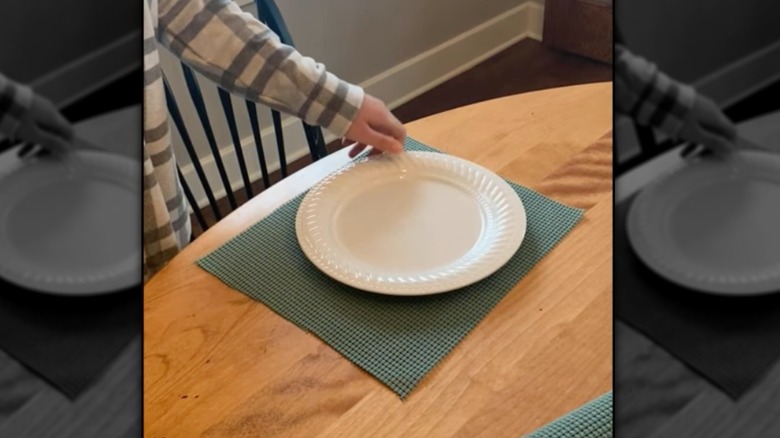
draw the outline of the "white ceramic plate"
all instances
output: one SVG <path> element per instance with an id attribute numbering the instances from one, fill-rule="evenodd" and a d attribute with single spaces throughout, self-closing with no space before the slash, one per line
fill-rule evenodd
<path id="1" fill-rule="evenodd" d="M 336 280 L 366 291 L 395 295 L 423 295 L 451 291 L 483 279 L 505 264 L 520 247 L 526 231 L 526 214 L 520 198 L 504 180 L 488 170 L 468 161 L 440 153 L 407 152 L 399 155 L 378 155 L 351 164 L 322 181 L 305 196 L 298 211 L 296 224 L 298 240 L 305 254 L 322 271 Z"/>
<path id="2" fill-rule="evenodd" d="M 0 177 L 0 278 L 32 290 L 61 295 L 91 295 L 108 293 L 139 284 L 141 280 L 141 171 L 140 164 L 126 158 L 105 153 L 80 151 L 72 153 L 65 160 L 41 159 L 19 166 Z"/>
<path id="3" fill-rule="evenodd" d="M 757 295 L 780 291 L 780 154 L 743 151 L 724 161 L 704 159 L 659 179 L 641 192 L 635 200 L 629 213 L 627 227 L 629 239 L 635 251 L 647 266 L 670 281 L 695 290 L 724 295 Z"/>

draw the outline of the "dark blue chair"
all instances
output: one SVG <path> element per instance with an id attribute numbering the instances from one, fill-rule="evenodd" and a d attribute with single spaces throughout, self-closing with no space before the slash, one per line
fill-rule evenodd
<path id="1" fill-rule="evenodd" d="M 211 123 L 211 117 L 206 107 L 201 89 L 191 68 L 182 63 L 181 66 L 189 96 L 195 108 L 213 159 L 217 167 L 221 184 L 226 193 L 229 208 L 228 213 L 239 206 L 229 183 L 229 179 Z M 221 209 L 218 200 L 215 196 L 215 188 L 208 180 L 201 164 L 202 157 L 198 156 L 176 100 L 167 80 L 163 78 L 166 99 L 170 116 L 180 135 L 185 148 L 192 163 L 199 182 L 205 194 L 214 217 L 217 221 L 223 218 L 225 214 Z M 237 159 L 247 199 L 253 198 L 254 194 L 248 173 L 246 158 L 242 149 L 232 103 L 233 96 L 215 84 Z M 255 0 L 259 18 L 264 23 L 279 36 L 282 43 L 293 46 L 293 41 L 279 10 L 273 0 Z M 271 185 L 261 134 L 260 120 L 258 116 L 258 105 L 253 101 L 245 101 L 265 189 Z M 301 122 L 309 148 L 311 159 L 315 161 L 325 156 L 327 152 L 322 129 Z M 268 109 L 271 113 L 282 179 L 288 175 L 288 170 L 281 116 L 276 110 Z M 186 181 L 180 169 L 178 170 L 185 194 L 193 210 L 201 229 L 204 231 L 210 226 L 194 197 L 190 186 L 191 182 Z"/>

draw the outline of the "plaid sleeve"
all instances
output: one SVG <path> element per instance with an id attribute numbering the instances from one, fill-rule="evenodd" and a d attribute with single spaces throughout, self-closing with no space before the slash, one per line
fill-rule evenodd
<path id="1" fill-rule="evenodd" d="M 690 86 L 677 82 L 659 70 L 656 65 L 632 53 L 623 46 L 616 45 L 615 84 L 616 108 L 619 112 L 630 115 L 641 125 L 652 126 L 673 137 L 677 136 L 684 123 L 686 116 L 693 106 L 696 95 L 695 90 Z"/>
<path id="2" fill-rule="evenodd" d="M 152 11 L 156 6 L 155 0 L 150 0 L 144 7 L 144 91 L 143 174 L 143 262 L 144 284 L 186 246 L 191 236 L 191 225 L 189 217 L 189 205 L 183 191 L 183 187 L 177 173 L 176 159 L 171 145 L 165 98 L 158 52 L 155 44 L 154 17 Z"/>
<path id="3" fill-rule="evenodd" d="M 343 81 L 327 71 L 323 65 L 303 56 L 292 47 L 282 44 L 276 35 L 250 14 L 244 12 L 232 0 L 161 0 L 159 4 L 158 40 L 186 63 L 228 91 L 298 117 L 310 124 L 321 126 L 342 137 L 356 115 L 364 96 L 362 88 Z"/>
<path id="4" fill-rule="evenodd" d="M 30 108 L 33 98 L 32 90 L 28 87 L 14 82 L 0 73 L 0 133 L 11 138 L 15 137 L 20 126 L 23 115 Z"/>

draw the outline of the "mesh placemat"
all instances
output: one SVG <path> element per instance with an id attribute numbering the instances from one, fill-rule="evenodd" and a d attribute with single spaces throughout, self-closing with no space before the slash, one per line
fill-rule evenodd
<path id="1" fill-rule="evenodd" d="M 142 295 L 139 288 L 131 288 L 124 291 L 100 296 L 80 297 L 47 295 L 25 289 L 0 279 L 0 348 L 41 377 L 72 400 L 76 399 L 104 372 L 131 341 L 136 336 L 142 332 Z"/>
<path id="2" fill-rule="evenodd" d="M 506 265 L 484 280 L 454 292 L 420 297 L 387 296 L 359 291 L 331 279 L 316 268 L 304 255 L 297 241 L 295 229 L 296 213 L 304 194 L 298 196 L 209 255 L 198 261 L 199 265 L 231 287 L 267 305 L 282 316 L 319 337 L 350 360 L 390 387 L 402 398 L 406 397 L 420 381 L 580 220 L 584 211 L 559 204 L 533 191 L 510 182 L 524 203 L 528 222 L 527 231 L 522 246 Z M 408 150 L 439 152 L 409 138 L 406 145 Z"/>
<path id="3" fill-rule="evenodd" d="M 609 392 L 535 431 L 524 438 L 613 438 L 613 424 L 612 393 Z"/>
<path id="4" fill-rule="evenodd" d="M 741 398 L 757 385 L 780 358 L 780 294 L 736 298 L 693 291 L 670 282 L 647 267 L 635 253 L 628 238 L 626 221 L 633 198 L 617 204 L 615 208 L 614 249 L 614 316 L 633 327 L 695 371 L 723 390 L 734 400 Z M 633 390 L 625 398 L 644 399 L 642 391 Z"/>

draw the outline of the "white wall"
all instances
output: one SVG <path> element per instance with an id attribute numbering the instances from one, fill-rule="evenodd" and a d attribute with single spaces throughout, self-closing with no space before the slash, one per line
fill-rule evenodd
<path id="1" fill-rule="evenodd" d="M 359 84 L 368 92 L 384 100 L 391 109 L 476 64 L 524 38 L 542 39 L 543 3 L 538 0 L 500 0 L 484 1 L 462 0 L 386 0 L 378 1 L 334 0 L 313 2 L 309 0 L 277 0 L 278 4 L 298 50 L 326 65 L 330 71 L 351 82 Z M 192 136 L 200 151 L 207 151 L 207 145 L 189 101 L 177 60 L 168 53 L 162 53 L 163 68 L 183 109 Z M 221 107 L 213 86 L 201 78 L 202 88 L 206 94 L 208 108 L 215 121 L 216 134 L 227 166 L 232 167 L 235 160 Z M 288 118 L 286 135 L 289 162 L 309 153 L 298 120 Z M 238 119 L 244 150 L 252 162 L 254 148 L 243 102 L 236 100 L 234 106 Z M 264 144 L 269 165 L 278 168 L 272 131 L 265 129 Z M 185 176 L 193 173 L 179 140 L 174 132 L 176 153 L 182 163 Z M 217 175 L 213 163 L 208 158 L 201 161 L 211 176 Z M 270 127 L 270 116 L 261 108 L 261 126 Z M 237 0 L 245 10 L 255 13 L 251 0 Z M 233 190 L 240 188 L 240 175 L 234 170 Z M 254 167 L 249 169 L 254 178 L 259 178 L 259 169 Z M 202 198 L 197 187 L 193 187 L 197 198 Z"/>
<path id="2" fill-rule="evenodd" d="M 616 9 L 616 21 L 630 49 L 656 63 L 660 68 L 675 78 L 695 85 L 718 102 L 727 105 L 777 77 L 780 65 L 780 28 L 777 24 L 780 11 L 780 4 L 775 0 L 721 0 L 717 1 L 701 0 L 655 0 L 618 3 Z"/>
<path id="3" fill-rule="evenodd" d="M 125 74 L 141 66 L 141 6 L 137 1 L 76 0 L 60 1 L 33 0 L 13 1 L 3 1 L 0 10 L 0 71 L 15 80 L 29 84 L 39 93 L 47 97 L 60 107 L 72 103 Z"/>
<path id="4" fill-rule="evenodd" d="M 372 1 L 346 0 L 313 1 L 309 0 L 279 0 L 278 5 L 299 50 L 316 59 L 322 59 L 331 71 L 349 81 L 359 83 L 395 66 L 498 15 L 522 4 L 526 0 L 497 0 L 485 1 L 463 0 L 394 0 Z"/>

